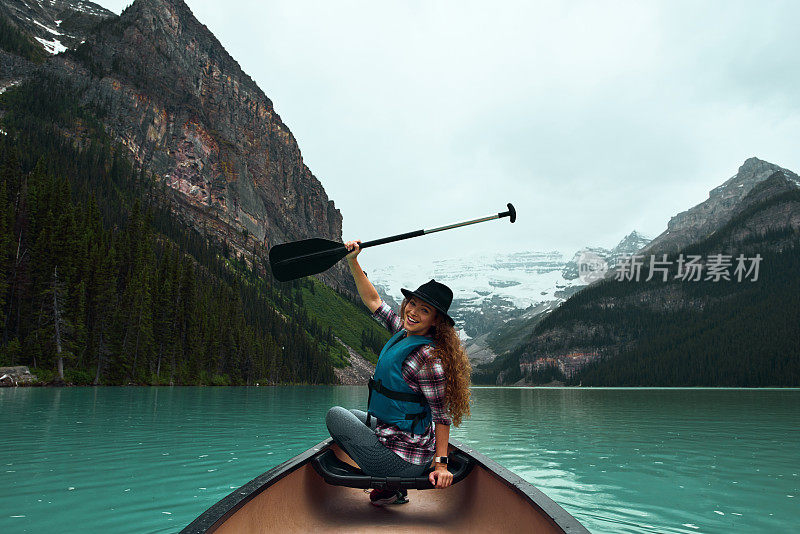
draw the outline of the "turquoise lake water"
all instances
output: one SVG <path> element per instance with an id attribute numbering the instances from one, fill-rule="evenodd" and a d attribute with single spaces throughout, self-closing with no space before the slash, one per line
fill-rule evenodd
<path id="1" fill-rule="evenodd" d="M 800 390 L 676 389 L 519 389 L 477 388 L 473 390 L 473 416 L 452 434 L 534 484 L 596 533 L 753 532 L 795 532 L 800 522 Z M 246 388 L 0 388 L 0 532 L 176 532 L 238 486 L 327 437 L 323 418 L 328 406 L 362 407 L 366 400 L 365 387 L 292 387 Z"/>

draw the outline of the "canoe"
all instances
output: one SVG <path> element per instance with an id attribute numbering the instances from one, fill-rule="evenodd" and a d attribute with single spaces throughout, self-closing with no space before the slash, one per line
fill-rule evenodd
<path id="1" fill-rule="evenodd" d="M 480 453 L 451 439 L 449 453 L 455 483 L 446 489 L 428 489 L 427 479 L 373 478 L 363 475 L 341 449 L 328 439 L 252 480 L 211 507 L 183 530 L 182 534 L 219 533 L 307 532 L 374 532 L 381 527 L 390 532 L 494 532 L 589 533 L 576 519 L 534 486 Z M 365 487 L 408 487 L 408 503 L 378 507 L 370 505 Z"/>

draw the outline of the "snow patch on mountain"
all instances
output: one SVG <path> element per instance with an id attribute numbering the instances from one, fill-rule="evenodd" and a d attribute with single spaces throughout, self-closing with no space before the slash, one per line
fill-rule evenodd
<path id="1" fill-rule="evenodd" d="M 47 26 L 36 20 L 32 20 L 32 22 L 37 25 L 49 32 L 57 36 L 59 36 L 63 35 L 63 34 Z M 56 21 L 60 23 L 62 21 Z"/>
<path id="2" fill-rule="evenodd" d="M 75 10 L 87 13 L 91 15 L 102 16 L 107 16 L 111 12 L 103 7 L 93 3 L 80 1 L 76 4 L 70 4 Z"/>
<path id="3" fill-rule="evenodd" d="M 423 270 L 415 265 L 386 265 L 374 267 L 370 274 L 372 281 L 399 302 L 403 298 L 400 288 L 413 289 L 432 278 L 449 286 L 454 291 L 454 299 L 464 306 L 476 305 L 497 296 L 512 302 L 516 308 L 525 308 L 537 302 L 552 299 L 557 285 L 568 283 L 563 277 L 561 271 L 566 261 L 560 252 L 527 252 L 508 255 L 499 254 L 495 255 L 478 254 L 438 260 Z"/>
<path id="4" fill-rule="evenodd" d="M 34 38 L 42 45 L 48 53 L 55 55 L 62 52 L 66 51 L 68 48 L 61 43 L 58 39 L 53 39 L 52 41 L 48 41 L 44 39 L 39 37 Z"/>

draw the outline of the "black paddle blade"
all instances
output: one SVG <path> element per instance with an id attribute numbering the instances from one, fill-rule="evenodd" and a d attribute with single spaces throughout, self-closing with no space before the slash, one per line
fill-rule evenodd
<path id="1" fill-rule="evenodd" d="M 341 243 L 320 238 L 314 238 L 277 245 L 271 248 L 269 255 L 270 264 L 273 275 L 278 281 L 285 282 L 325 271 L 331 267 L 348 254 L 346 247 Z"/>

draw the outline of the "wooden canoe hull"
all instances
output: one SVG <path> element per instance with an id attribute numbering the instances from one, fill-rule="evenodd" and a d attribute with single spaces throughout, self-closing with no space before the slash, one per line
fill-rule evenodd
<path id="1" fill-rule="evenodd" d="M 586 529 L 562 508 L 530 484 L 479 453 L 454 442 L 450 446 L 474 458 L 475 466 L 465 479 L 449 488 L 436 490 L 409 490 L 409 504 L 374 507 L 363 490 L 327 484 L 311 466 L 310 460 L 324 449 L 332 447 L 343 460 L 350 460 L 329 439 L 260 476 L 232 493 L 211 508 L 184 529 L 183 534 L 216 533 L 253 534 L 267 532 L 374 532 L 381 527 L 390 532 L 410 533 L 423 532 L 495 532 L 588 533 Z"/>

